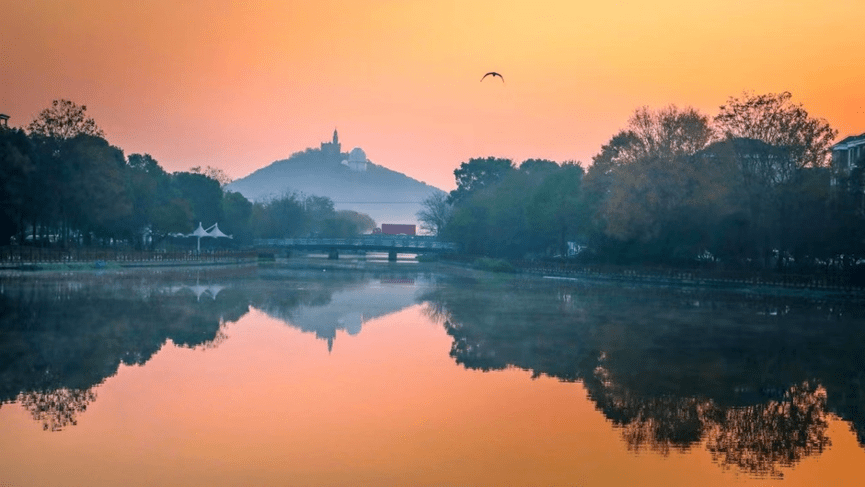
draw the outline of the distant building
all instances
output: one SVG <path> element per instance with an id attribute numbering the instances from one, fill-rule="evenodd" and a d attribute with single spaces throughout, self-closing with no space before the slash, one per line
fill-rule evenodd
<path id="1" fill-rule="evenodd" d="M 367 170 L 368 161 L 365 152 L 361 148 L 357 147 L 350 151 L 348 160 L 342 161 L 342 164 L 346 165 L 353 171 L 359 172 L 363 172 Z"/>
<path id="2" fill-rule="evenodd" d="M 338 139 L 338 134 L 335 128 L 333 135 L 332 142 L 322 142 L 320 148 L 323 155 L 328 158 L 338 158 L 341 153 L 341 145 Z"/>
<path id="3" fill-rule="evenodd" d="M 848 136 L 832 146 L 832 166 L 834 170 L 848 175 L 855 167 L 865 159 L 865 133 L 857 136 Z"/>
<path id="4" fill-rule="evenodd" d="M 846 192 L 856 198 L 859 214 L 865 214 L 865 175 L 863 171 L 865 164 L 865 133 L 857 136 L 848 136 L 832 146 L 832 159 L 831 163 L 832 173 L 832 184 L 836 195 Z"/>
<path id="5" fill-rule="evenodd" d="M 8 121 L 10 117 L 9 115 L 4 114 L 0 113 L 0 128 L 8 128 Z"/>

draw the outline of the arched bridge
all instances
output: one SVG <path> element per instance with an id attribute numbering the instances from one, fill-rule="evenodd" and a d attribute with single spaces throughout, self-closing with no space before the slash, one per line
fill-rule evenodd
<path id="1" fill-rule="evenodd" d="M 457 250 L 456 244 L 439 240 L 435 237 L 406 235 L 394 235 L 375 234 L 344 238 L 299 238 L 277 239 L 255 239 L 256 247 L 302 250 L 320 250 L 329 252 L 330 258 L 337 259 L 340 251 L 350 250 L 355 251 L 388 252 L 390 260 L 396 260 L 397 253 L 442 253 L 453 252 Z"/>

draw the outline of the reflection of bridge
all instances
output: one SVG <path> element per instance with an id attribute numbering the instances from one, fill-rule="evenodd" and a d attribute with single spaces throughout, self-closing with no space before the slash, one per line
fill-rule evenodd
<path id="1" fill-rule="evenodd" d="M 337 259 L 340 250 L 382 252 L 388 252 L 389 260 L 395 261 L 398 253 L 438 253 L 453 252 L 457 250 L 456 244 L 439 240 L 435 237 L 423 236 L 374 234 L 345 238 L 306 238 L 284 239 L 255 239 L 256 247 L 280 248 L 298 250 L 323 250 L 329 252 L 330 258 Z"/>

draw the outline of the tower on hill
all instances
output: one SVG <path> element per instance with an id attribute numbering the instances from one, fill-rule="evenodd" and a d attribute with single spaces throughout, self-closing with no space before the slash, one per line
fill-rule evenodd
<path id="1" fill-rule="evenodd" d="M 338 139 L 338 134 L 335 128 L 333 135 L 332 142 L 322 142 L 320 149 L 323 155 L 327 158 L 338 158 L 341 153 L 341 145 Z"/>

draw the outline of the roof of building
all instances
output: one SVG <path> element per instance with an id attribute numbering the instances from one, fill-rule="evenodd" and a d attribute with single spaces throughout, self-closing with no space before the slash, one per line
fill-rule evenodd
<path id="1" fill-rule="evenodd" d="M 832 150 L 845 150 L 851 147 L 865 144 L 865 133 L 855 136 L 849 136 L 843 139 L 832 146 Z"/>
<path id="2" fill-rule="evenodd" d="M 734 137 L 725 139 L 710 144 L 705 148 L 697 152 L 694 156 L 712 158 L 724 155 L 734 155 L 738 157 L 752 158 L 755 157 L 784 157 L 788 155 L 787 150 L 783 147 L 776 146 L 757 139 L 741 137 Z"/>

